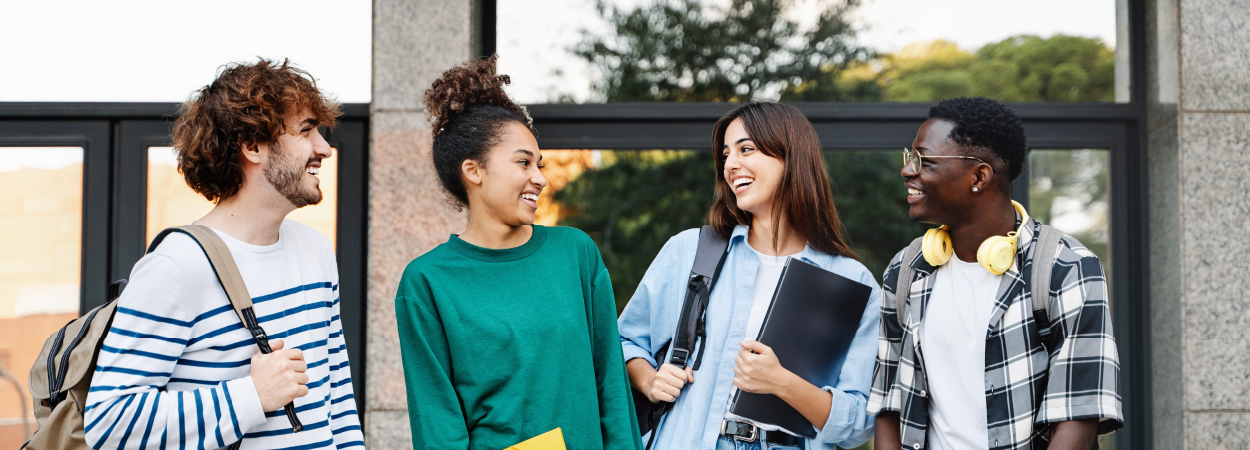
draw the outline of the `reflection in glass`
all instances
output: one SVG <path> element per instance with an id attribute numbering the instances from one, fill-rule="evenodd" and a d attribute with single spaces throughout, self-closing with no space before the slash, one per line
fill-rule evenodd
<path id="1" fill-rule="evenodd" d="M 71 319 L 78 317 L 80 298 L 83 172 L 83 153 L 80 147 L 0 147 L 0 235 L 5 237 L 0 249 L 0 373 L 12 374 L 22 392 L 27 392 L 27 376 L 45 340 Z M 30 420 L 30 431 L 35 427 L 28 397 L 21 398 L 8 382 L 0 380 L 0 448 L 19 448 L 24 441 L 23 412 Z"/>
<path id="2" fill-rule="evenodd" d="M 1108 156 L 1107 150 L 1091 149 L 1077 150 L 1031 150 L 1029 158 L 1029 211 L 1042 222 L 1050 225 L 1076 238 L 1100 258 L 1108 274 L 1110 261 L 1109 245 L 1110 221 L 1109 213 L 1110 199 Z"/>
<path id="3" fill-rule="evenodd" d="M 739 0 L 558 0 L 542 9 L 520 0 L 498 1 L 498 51 L 501 56 L 499 71 L 513 76 L 512 95 L 523 103 L 646 101 L 737 101 L 752 100 L 815 101 L 893 101 L 924 102 L 965 95 L 1017 102 L 1098 102 L 1127 101 L 1127 52 L 1122 47 L 1116 18 L 1127 13 L 1115 0 L 1058 0 L 1051 2 L 988 2 L 981 0 L 924 1 L 920 0 L 831 1 Z"/>
<path id="4" fill-rule="evenodd" d="M 151 241 L 160 231 L 168 227 L 189 224 L 208 213 L 214 205 L 188 187 L 184 179 L 177 169 L 177 161 L 173 147 L 148 147 L 147 217 L 147 242 Z M 318 176 L 323 197 L 321 203 L 301 208 L 289 214 L 287 218 L 310 226 L 324 234 L 334 243 L 336 235 L 337 191 L 337 158 L 332 157 L 323 160 Z"/>

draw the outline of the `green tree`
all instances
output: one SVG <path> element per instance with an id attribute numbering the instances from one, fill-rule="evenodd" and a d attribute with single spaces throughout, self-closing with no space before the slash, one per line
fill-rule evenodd
<path id="1" fill-rule="evenodd" d="M 1058 35 L 1045 39 L 1035 36 L 1015 36 L 987 45 L 971 53 L 958 48 L 954 43 L 942 40 L 912 44 L 893 54 L 882 54 L 870 61 L 812 78 L 803 83 L 789 86 L 782 92 L 782 99 L 821 101 L 841 100 L 850 97 L 862 100 L 913 102 L 928 102 L 962 96 L 981 96 L 1007 102 L 1109 102 L 1114 100 L 1114 52 L 1098 39 Z"/>
<path id="2" fill-rule="evenodd" d="M 622 10 L 600 1 L 597 8 L 608 20 L 611 30 L 606 37 L 585 33 L 584 42 L 574 49 L 574 53 L 587 61 L 603 75 L 595 87 L 610 101 L 699 101 L 740 102 L 760 99 L 762 93 L 774 92 L 815 77 L 835 74 L 853 63 L 866 60 L 871 52 L 854 44 L 855 29 L 845 16 L 858 5 L 858 0 L 828 4 L 811 30 L 801 30 L 798 23 L 784 18 L 783 14 L 792 3 L 786 0 L 733 0 L 724 8 L 707 7 L 700 0 L 660 0 L 632 10 Z"/>

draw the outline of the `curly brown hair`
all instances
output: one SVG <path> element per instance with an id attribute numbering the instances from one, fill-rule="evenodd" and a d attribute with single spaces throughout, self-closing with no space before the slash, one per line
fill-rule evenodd
<path id="1" fill-rule="evenodd" d="M 434 164 L 442 185 L 452 197 L 453 205 L 457 207 L 468 206 L 467 194 L 461 178 L 461 164 L 466 160 L 482 161 L 488 150 L 499 141 L 504 125 L 513 122 L 520 123 L 536 136 L 531 117 L 524 107 L 512 101 L 503 89 L 510 81 L 510 77 L 494 73 L 497 55 L 482 59 L 475 59 L 448 70 L 424 92 L 424 102 L 432 122 Z"/>
<path id="2" fill-rule="evenodd" d="M 181 107 L 172 134 L 178 160 L 178 169 L 189 186 L 210 201 L 216 202 L 236 195 L 244 180 L 240 155 L 244 143 L 274 144 L 286 130 L 285 116 L 308 110 L 320 125 L 333 128 L 341 114 L 339 103 L 318 90 L 315 79 L 305 71 L 295 67 L 286 59 L 280 64 L 261 57 L 255 64 L 233 63 L 226 66 L 213 82 L 194 93 Z"/>

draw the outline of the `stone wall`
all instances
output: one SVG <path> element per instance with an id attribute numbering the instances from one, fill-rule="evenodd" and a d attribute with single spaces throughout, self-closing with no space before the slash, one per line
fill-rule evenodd
<path id="1" fill-rule="evenodd" d="M 1152 338 L 1154 440 L 1156 449 L 1250 449 L 1250 335 L 1250 228 L 1245 222 L 1250 210 L 1250 83 L 1250 10 L 1243 0 L 1152 0 L 1149 18 L 1150 77 L 1149 130 Z"/>
<path id="2" fill-rule="evenodd" d="M 472 0 L 375 0 L 373 16 L 373 83 L 371 108 L 368 255 L 368 304 L 365 429 L 367 447 L 375 450 L 412 449 L 406 397 L 394 309 L 394 298 L 401 273 L 410 260 L 446 241 L 450 233 L 460 233 L 468 216 L 448 206 L 432 166 L 430 124 L 421 102 L 421 94 L 442 72 L 470 58 L 473 46 Z"/>

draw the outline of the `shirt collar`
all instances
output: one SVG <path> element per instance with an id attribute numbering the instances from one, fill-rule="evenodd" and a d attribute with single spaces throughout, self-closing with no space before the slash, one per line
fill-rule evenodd
<path id="1" fill-rule="evenodd" d="M 804 261 L 820 267 L 825 267 L 828 265 L 830 256 L 805 244 L 804 248 L 797 256 L 797 258 Z M 735 241 L 740 241 L 741 245 L 749 245 L 747 241 L 749 226 L 740 224 L 735 226 L 730 237 L 730 244 L 733 245 Z"/>

